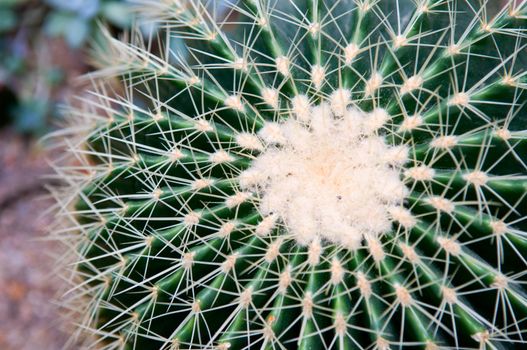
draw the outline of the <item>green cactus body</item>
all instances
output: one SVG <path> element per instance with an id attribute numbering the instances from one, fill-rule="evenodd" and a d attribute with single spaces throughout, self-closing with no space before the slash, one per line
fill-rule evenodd
<path id="1" fill-rule="evenodd" d="M 69 186 L 59 191 L 61 214 L 73 223 L 57 231 L 75 257 L 75 285 L 69 297 L 74 312 L 81 312 L 80 328 L 95 335 L 88 348 L 121 349 L 466 349 L 508 349 L 526 347 L 527 300 L 525 271 L 527 266 L 527 133 L 525 129 L 526 5 L 511 3 L 491 18 L 485 1 L 461 0 L 289 0 L 241 0 L 220 10 L 215 1 L 142 1 L 141 10 L 160 24 L 163 31 L 144 48 L 138 39 L 129 44 L 112 38 L 99 56 L 102 68 L 94 78 L 119 77 L 125 93 L 118 98 L 101 84 L 84 110 L 71 112 L 78 117 L 67 146 L 79 164 L 59 169 Z M 185 39 L 186 49 L 171 47 L 172 37 Z"/>

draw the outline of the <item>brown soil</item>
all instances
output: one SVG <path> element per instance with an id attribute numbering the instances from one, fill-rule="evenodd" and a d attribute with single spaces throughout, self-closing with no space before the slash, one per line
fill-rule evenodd
<path id="1" fill-rule="evenodd" d="M 0 349 L 7 350 L 50 350 L 69 349 L 73 347 L 65 347 L 68 337 L 62 327 L 65 323 L 58 308 L 53 301 L 58 297 L 58 293 L 63 289 L 63 285 L 55 273 L 53 254 L 58 248 L 57 242 L 46 241 L 46 228 L 51 220 L 50 215 L 46 215 L 46 211 L 53 205 L 53 201 L 47 197 L 44 187 L 45 181 L 41 177 L 50 172 L 45 160 L 45 152 L 33 143 L 29 142 L 4 130 L 0 135 Z"/>

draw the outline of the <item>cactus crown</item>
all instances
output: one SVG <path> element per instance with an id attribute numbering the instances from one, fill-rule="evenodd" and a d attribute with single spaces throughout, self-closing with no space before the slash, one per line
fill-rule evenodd
<path id="1" fill-rule="evenodd" d="M 70 111 L 76 121 L 65 143 L 77 162 L 57 169 L 68 185 L 55 191 L 65 226 L 55 232 L 75 257 L 74 286 L 69 296 L 72 312 L 81 312 L 80 330 L 94 333 L 88 348 L 123 349 L 270 349 L 509 348 L 526 343 L 527 294 L 524 287 L 527 249 L 527 132 L 525 128 L 525 44 L 527 5 L 511 3 L 492 16 L 485 0 L 242 0 L 232 3 L 198 0 L 172 1 L 138 0 L 142 13 L 161 25 L 157 37 L 145 40 L 138 31 L 129 43 L 111 38 L 98 54 L 100 68 L 93 79 L 118 77 L 123 90 L 119 96 L 101 82 L 84 109 Z M 174 38 L 184 40 L 185 46 L 175 45 Z"/>

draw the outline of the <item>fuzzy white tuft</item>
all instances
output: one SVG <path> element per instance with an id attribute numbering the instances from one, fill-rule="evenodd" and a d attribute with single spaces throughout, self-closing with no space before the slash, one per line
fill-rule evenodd
<path id="1" fill-rule="evenodd" d="M 233 68 L 237 70 L 241 70 L 246 71 L 248 70 L 248 62 L 243 58 L 239 58 L 241 57 L 237 58 L 236 58 L 232 64 Z"/>
<path id="2" fill-rule="evenodd" d="M 409 262 L 413 264 L 417 264 L 421 261 L 419 256 L 413 247 L 403 243 L 401 245 L 400 243 L 400 248 L 404 256 Z"/>
<path id="3" fill-rule="evenodd" d="M 307 319 L 308 319 L 312 318 L 313 314 L 314 302 L 312 294 L 310 291 L 306 292 L 304 297 L 302 301 L 302 315 Z"/>
<path id="4" fill-rule="evenodd" d="M 287 290 L 293 281 L 291 274 L 291 267 L 287 266 L 284 272 L 281 273 L 279 277 L 278 284 L 278 289 L 279 293 L 284 294 L 288 291 Z"/>
<path id="5" fill-rule="evenodd" d="M 495 131 L 496 136 L 504 140 L 509 140 L 512 136 L 511 132 L 508 130 L 504 128 L 503 128 Z"/>
<path id="6" fill-rule="evenodd" d="M 395 221 L 399 222 L 399 224 L 405 228 L 409 229 L 416 225 L 417 221 L 416 219 L 409 210 L 401 206 L 397 206 L 389 209 L 389 212 L 392 217 Z"/>
<path id="7" fill-rule="evenodd" d="M 394 285 L 395 290 L 395 294 L 398 302 L 405 307 L 407 307 L 413 304 L 415 302 L 414 301 L 410 293 L 407 288 L 398 284 Z"/>
<path id="8" fill-rule="evenodd" d="M 195 122 L 195 129 L 201 132 L 209 132 L 213 131 L 213 127 L 212 126 L 208 121 L 203 119 L 200 119 Z"/>
<path id="9" fill-rule="evenodd" d="M 281 73 L 284 76 L 289 76 L 290 74 L 290 59 L 284 56 L 279 56 L 281 57 L 277 57 L 275 61 L 276 63 L 277 71 Z"/>
<path id="10" fill-rule="evenodd" d="M 224 102 L 227 107 L 237 110 L 241 112 L 244 112 L 245 110 L 243 103 L 240 98 L 240 97 L 235 95 L 231 95 L 226 98 Z"/>
<path id="11" fill-rule="evenodd" d="M 359 46 L 353 43 L 352 43 L 345 47 L 344 52 L 344 56 L 346 65 L 350 65 L 360 52 L 360 50 Z"/>
<path id="12" fill-rule="evenodd" d="M 235 159 L 234 158 L 224 150 L 220 150 L 210 155 L 209 159 L 211 163 L 215 164 L 219 164 L 231 162 Z"/>
<path id="13" fill-rule="evenodd" d="M 486 173 L 481 171 L 474 171 L 463 175 L 463 178 L 468 182 L 475 186 L 483 186 L 487 183 L 488 179 L 488 177 Z"/>
<path id="14" fill-rule="evenodd" d="M 266 150 L 256 158 L 251 167 L 244 174 L 243 189 L 254 191 L 260 195 L 260 209 L 263 215 L 276 215 L 285 225 L 298 242 L 305 244 L 321 239 L 344 245 L 352 249 L 357 248 L 365 235 L 374 238 L 390 229 L 393 218 L 393 207 L 401 205 L 408 192 L 400 178 L 400 171 L 407 158 L 407 148 L 387 145 L 383 137 L 374 132 L 388 120 L 388 115 L 383 109 L 368 113 L 348 109 L 342 118 L 335 116 L 330 105 L 324 103 L 311 109 L 308 125 L 294 119 L 279 123 L 267 123 L 258 133 L 268 144 Z"/>
<path id="15" fill-rule="evenodd" d="M 236 143 L 241 147 L 245 149 L 251 150 L 255 150 L 259 151 L 263 150 L 263 146 L 258 137 L 255 135 L 251 133 L 240 133 L 236 135 Z"/>
<path id="16" fill-rule="evenodd" d="M 308 29 L 312 36 L 315 37 L 319 34 L 321 30 L 321 26 L 320 23 L 316 22 L 312 22 L 314 23 L 309 24 Z"/>
<path id="17" fill-rule="evenodd" d="M 313 86 L 314 84 L 315 89 L 319 90 L 322 86 L 325 80 L 326 74 L 325 68 L 320 65 L 315 65 L 312 67 L 311 74 L 311 79 Z"/>
<path id="18" fill-rule="evenodd" d="M 431 147 L 445 150 L 450 149 L 454 147 L 458 144 L 458 138 L 455 136 L 451 135 L 447 135 L 445 136 L 441 136 L 432 140 L 431 144 Z"/>
<path id="19" fill-rule="evenodd" d="M 418 75 L 416 75 L 407 79 L 401 87 L 400 90 L 400 95 L 404 95 L 413 91 L 420 88 L 423 85 L 424 81 L 422 77 Z"/>
<path id="20" fill-rule="evenodd" d="M 331 98 L 331 106 L 333 113 L 337 116 L 342 116 L 346 113 L 347 107 L 350 103 L 351 92 L 346 89 L 339 89 L 332 93 Z"/>
<path id="21" fill-rule="evenodd" d="M 279 255 L 280 253 L 280 249 L 283 242 L 283 239 L 277 239 L 277 240 L 270 244 L 267 248 L 264 258 L 266 262 L 270 263 L 276 259 Z"/>
<path id="22" fill-rule="evenodd" d="M 390 117 L 386 110 L 381 108 L 377 108 L 369 113 L 368 117 L 364 121 L 364 130 L 367 134 L 371 134 L 377 131 L 385 125 L 389 121 Z"/>
<path id="23" fill-rule="evenodd" d="M 257 170 L 248 170 L 244 171 L 240 174 L 238 179 L 240 187 L 245 188 L 249 188 L 255 186 L 259 183 L 264 180 L 264 174 Z"/>
<path id="24" fill-rule="evenodd" d="M 451 105 L 466 107 L 469 104 L 470 100 L 470 96 L 466 93 L 461 92 L 454 95 L 450 98 L 449 103 Z"/>
<path id="25" fill-rule="evenodd" d="M 383 76 L 378 73 L 374 73 L 366 83 L 365 90 L 365 94 L 366 96 L 370 96 L 374 94 L 381 86 L 383 82 Z"/>
<path id="26" fill-rule="evenodd" d="M 231 196 L 226 199 L 225 203 L 228 208 L 232 208 L 236 207 L 240 205 L 249 199 L 252 195 L 251 193 L 247 192 L 239 192 L 234 195 Z"/>
<path id="27" fill-rule="evenodd" d="M 267 122 L 258 133 L 261 138 L 266 142 L 270 144 L 275 144 L 273 143 L 280 144 L 287 142 L 283 134 L 283 131 L 279 124 L 274 122 Z"/>
<path id="28" fill-rule="evenodd" d="M 299 96 L 295 96 L 292 100 L 292 111 L 294 116 L 300 121 L 304 122 L 308 122 L 311 114 L 311 107 L 309 99 L 306 95 L 297 95 Z"/>
<path id="29" fill-rule="evenodd" d="M 407 45 L 408 45 L 408 40 L 405 36 L 401 35 L 397 35 L 393 40 L 393 45 L 395 49 L 398 49 Z"/>
<path id="30" fill-rule="evenodd" d="M 441 248 L 446 252 L 454 256 L 458 256 L 460 255 L 462 250 L 460 244 L 452 238 L 440 237 L 436 239 Z"/>
<path id="31" fill-rule="evenodd" d="M 417 181 L 432 181 L 435 175 L 435 171 L 434 169 L 424 165 L 420 165 L 418 166 L 412 167 L 407 169 L 404 173 L 404 175 L 408 178 L 410 178 Z"/>
<path id="32" fill-rule="evenodd" d="M 271 214 L 262 220 L 256 227 L 255 232 L 257 235 L 264 236 L 269 234 L 274 229 L 276 225 L 277 217 L 275 214 Z"/>
<path id="33" fill-rule="evenodd" d="M 201 218 L 201 214 L 193 211 L 194 212 L 191 212 L 186 215 L 185 216 L 183 221 L 186 226 L 190 227 L 194 226 L 198 224 Z"/>
<path id="34" fill-rule="evenodd" d="M 197 190 L 201 190 L 210 187 L 214 182 L 213 180 L 209 179 L 198 179 L 194 181 L 191 184 L 192 189 Z"/>
<path id="35" fill-rule="evenodd" d="M 368 299 L 373 293 L 371 285 L 371 283 L 367 278 L 362 272 L 358 272 L 356 276 L 357 286 L 358 289 L 362 297 Z"/>
<path id="36" fill-rule="evenodd" d="M 423 118 L 419 115 L 415 115 L 413 116 L 405 117 L 399 128 L 399 131 L 402 132 L 415 130 L 423 124 Z"/>
<path id="37" fill-rule="evenodd" d="M 331 274 L 331 278 L 330 278 L 332 285 L 336 285 L 343 282 L 345 274 L 345 272 L 344 268 L 339 260 L 335 258 L 332 261 L 330 270 Z"/>
<path id="38" fill-rule="evenodd" d="M 175 162 L 179 160 L 184 157 L 184 155 L 182 151 L 177 148 L 175 148 L 171 150 L 168 155 L 169 159 L 173 162 Z"/>
<path id="39" fill-rule="evenodd" d="M 344 316 L 339 312 L 337 312 L 335 316 L 334 322 L 335 332 L 339 337 L 343 337 L 346 334 L 347 326 L 346 320 Z"/>
<path id="40" fill-rule="evenodd" d="M 218 233 L 220 237 L 226 237 L 230 235 L 234 230 L 236 227 L 236 223 L 231 221 L 225 223 L 219 228 Z"/>
<path id="41" fill-rule="evenodd" d="M 439 211 L 447 213 L 451 213 L 453 212 L 455 208 L 455 204 L 451 201 L 450 200 L 440 196 L 435 196 L 427 198 L 426 197 L 425 201 Z"/>
<path id="42" fill-rule="evenodd" d="M 442 286 L 441 289 L 444 301 L 448 303 L 449 304 L 457 304 L 458 300 L 457 294 L 455 290 L 451 288 L 444 286 Z"/>
<path id="43" fill-rule="evenodd" d="M 494 221 L 490 223 L 490 226 L 492 230 L 493 234 L 500 236 L 506 233 L 508 229 L 507 224 L 500 220 L 501 221 Z"/>
<path id="44" fill-rule="evenodd" d="M 228 256 L 227 256 L 224 262 L 222 263 L 221 268 L 221 269 L 223 273 L 227 273 L 233 269 L 235 265 L 238 258 L 238 254 L 236 253 L 233 254 Z"/>
<path id="45" fill-rule="evenodd" d="M 266 88 L 262 90 L 261 94 L 263 99 L 265 103 L 274 109 L 278 109 L 279 105 L 279 94 L 278 90 L 270 88 Z"/>

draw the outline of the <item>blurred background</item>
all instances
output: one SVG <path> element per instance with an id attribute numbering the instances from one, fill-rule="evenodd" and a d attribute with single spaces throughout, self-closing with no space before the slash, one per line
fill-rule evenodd
<path id="1" fill-rule="evenodd" d="M 112 35 L 118 35 L 129 27 L 132 21 L 131 3 L 125 0 L 0 0 L 0 350 L 16 350 L 36 349 L 45 350 L 76 349 L 75 344 L 68 344 L 68 332 L 59 310 L 53 302 L 64 285 L 54 270 L 53 255 L 58 253 L 58 246 L 46 239 L 46 228 L 52 219 L 45 211 L 54 204 L 46 191 L 44 177 L 52 172 L 47 159 L 52 158 L 41 141 L 42 136 L 61 125 L 60 106 L 65 103 L 75 103 L 73 97 L 82 93 L 86 86 L 79 81 L 78 77 L 94 69 L 90 64 L 90 47 L 101 38 L 101 25 L 109 26 Z"/>
<path id="2" fill-rule="evenodd" d="M 132 0 L 0 0 L 0 350 L 44 350 L 79 349 L 76 345 L 68 342 L 68 326 L 61 316 L 61 311 L 54 302 L 65 285 L 55 270 L 53 255 L 60 254 L 59 245 L 47 239 L 46 230 L 52 219 L 47 210 L 54 205 L 46 190 L 46 176 L 52 173 L 48 160 L 53 157 L 40 140 L 43 136 L 60 126 L 66 116 L 61 115 L 61 105 L 75 102 L 74 96 L 81 95 L 88 85 L 78 78 L 94 69 L 90 64 L 90 48 L 102 38 L 102 26 L 109 26 L 111 34 L 117 36 L 128 29 L 133 21 Z M 509 0 L 488 0 L 493 13 Z"/>

